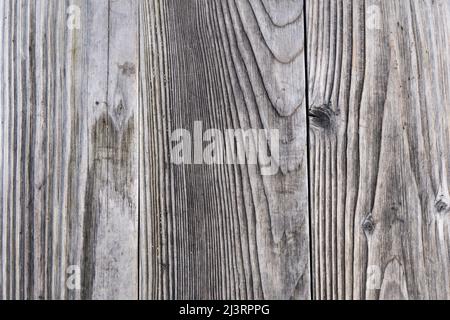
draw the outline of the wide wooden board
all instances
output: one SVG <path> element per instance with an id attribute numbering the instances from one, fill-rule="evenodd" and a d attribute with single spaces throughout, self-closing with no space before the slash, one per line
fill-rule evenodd
<path id="1" fill-rule="evenodd" d="M 140 5 L 140 151 L 140 209 L 140 292 L 143 299 L 308 299 L 310 295 L 308 195 L 307 182 L 307 142 L 304 52 L 304 27 L 303 0 L 285 0 L 279 1 L 257 0 L 246 1 L 222 0 L 195 1 L 175 0 L 164 1 L 144 1 Z M 279 168 L 274 175 L 262 176 L 261 163 L 237 165 L 175 164 L 171 152 L 174 144 L 170 137 L 174 130 L 185 129 L 194 136 L 195 127 L 205 130 L 213 128 L 222 133 L 227 129 L 254 129 L 279 130 L 281 139 Z"/>
<path id="2" fill-rule="evenodd" d="M 450 120 L 450 64 L 448 59 L 450 52 L 450 3 L 445 0 L 430 1 L 412 0 L 324 1 L 307 1 L 309 109 L 311 129 L 310 164 L 310 177 L 312 213 L 313 296 L 319 299 L 450 299 L 450 227 L 449 222 L 450 200 L 449 196 L 450 148 L 449 130 Z"/>
<path id="3" fill-rule="evenodd" d="M 137 240 L 137 99 L 137 7 L 134 1 L 107 1 L 11 0 L 0 3 L 0 73 L 1 86 L 0 134 L 0 299 L 136 299 L 138 295 Z"/>

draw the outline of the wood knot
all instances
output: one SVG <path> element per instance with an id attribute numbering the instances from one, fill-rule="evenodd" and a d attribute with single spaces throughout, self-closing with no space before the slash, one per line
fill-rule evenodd
<path id="1" fill-rule="evenodd" d="M 373 233 L 375 229 L 375 225 L 372 214 L 369 214 L 364 220 L 362 224 L 362 227 L 365 233 L 370 235 L 371 234 Z"/>
<path id="2" fill-rule="evenodd" d="M 318 106 L 313 106 L 309 109 L 309 113 L 308 115 L 312 126 L 318 129 L 322 129 L 327 130 L 331 128 L 333 121 L 333 119 L 335 115 L 331 108 L 331 104 L 324 104 L 326 105 Z"/>
<path id="3" fill-rule="evenodd" d="M 443 214 L 450 212 L 450 196 L 449 196 L 447 191 L 444 192 L 444 190 L 447 190 L 441 187 L 436 198 L 435 203 L 435 207 L 438 213 Z"/>
<path id="4" fill-rule="evenodd" d="M 439 213 L 441 213 L 448 210 L 448 204 L 445 202 L 441 200 L 440 200 L 436 202 L 436 208 Z"/>

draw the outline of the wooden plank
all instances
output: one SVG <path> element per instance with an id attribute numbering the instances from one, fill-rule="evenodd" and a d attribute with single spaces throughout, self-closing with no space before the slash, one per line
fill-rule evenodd
<path id="1" fill-rule="evenodd" d="M 176 0 L 140 2 L 140 144 L 140 226 L 140 296 L 145 299 L 304 299 L 310 298 L 309 249 L 307 184 L 305 72 L 304 65 L 303 0 L 268 1 L 202 0 L 194 1 Z M 200 127 L 200 122 L 204 130 L 213 128 L 222 133 L 227 129 L 279 129 L 281 142 L 279 168 L 275 175 L 262 176 L 261 164 L 225 165 L 190 164 L 176 165 L 171 151 L 174 145 L 170 135 L 177 129 L 185 129 L 194 136 L 194 126 Z"/>
<path id="2" fill-rule="evenodd" d="M 1 84 L 0 179 L 2 185 L 0 203 L 0 299 L 64 299 L 137 298 L 137 177 L 136 120 L 137 94 L 136 67 L 137 63 L 136 20 L 137 8 L 134 1 L 83 0 L 63 1 L 53 0 L 11 1 L 0 3 L 1 26 L 0 73 Z"/>
<path id="3" fill-rule="evenodd" d="M 312 197 L 313 281 L 314 297 L 320 299 L 450 299 L 450 230 L 449 219 L 450 201 L 448 189 L 450 162 L 449 126 L 450 98 L 450 66 L 448 59 L 450 52 L 450 3 L 444 0 L 430 1 L 376 0 L 356 1 L 307 1 L 307 18 L 311 145 L 310 182 Z"/>
<path id="4" fill-rule="evenodd" d="M 450 4 L 446 0 L 425 1 L 421 0 L 307 1 L 307 45 L 304 49 L 303 0 L 151 0 L 74 0 L 0 1 L 0 299 L 263 299 L 377 299 L 450 299 L 449 153 L 450 63 Z M 211 140 L 220 141 L 228 129 L 242 129 L 252 143 L 261 138 L 249 129 L 264 129 L 262 146 L 270 151 L 271 159 L 260 154 L 257 163 L 231 164 L 207 164 L 204 157 L 211 149 Z M 173 134 L 179 128 L 192 137 L 193 163 L 177 164 Z M 307 154 L 307 100 L 309 104 L 311 222 L 308 213 Z M 270 161 L 275 165 L 276 174 L 264 174 Z M 276 141 L 275 129 L 281 143 L 277 153 Z M 201 135 L 213 127 L 209 139 Z M 310 254 L 312 258 L 312 280 L 310 274 Z"/>

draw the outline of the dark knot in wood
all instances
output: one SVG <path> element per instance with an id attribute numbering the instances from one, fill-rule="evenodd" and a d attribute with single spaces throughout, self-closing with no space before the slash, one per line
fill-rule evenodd
<path id="1" fill-rule="evenodd" d="M 449 206 L 448 205 L 445 201 L 441 200 L 438 200 L 436 203 L 436 208 L 439 213 L 442 213 L 448 210 Z"/>
<path id="2" fill-rule="evenodd" d="M 371 234 L 374 232 L 375 228 L 375 223 L 374 223 L 372 214 L 369 214 L 365 219 L 362 224 L 362 227 L 365 232 L 370 235 Z"/>
<path id="3" fill-rule="evenodd" d="M 450 198 L 446 189 L 440 188 L 440 189 L 436 198 L 435 205 L 437 212 L 441 214 L 445 214 L 449 212 L 450 210 Z"/>
<path id="4" fill-rule="evenodd" d="M 309 110 L 309 114 L 308 114 L 310 121 L 311 126 L 318 129 L 322 129 L 327 130 L 331 128 L 333 123 L 334 117 L 335 115 L 331 108 L 331 104 L 324 104 L 326 105 L 318 106 L 312 106 Z"/>

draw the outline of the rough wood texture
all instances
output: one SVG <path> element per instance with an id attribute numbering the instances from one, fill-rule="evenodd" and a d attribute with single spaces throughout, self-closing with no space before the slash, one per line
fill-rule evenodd
<path id="1" fill-rule="evenodd" d="M 1 82 L 0 133 L 0 299 L 64 299 L 137 298 L 137 176 L 136 122 L 137 94 L 136 70 L 137 66 L 137 9 L 135 1 L 114 1 L 6 0 L 0 2 L 0 78 Z M 77 267 L 81 272 L 81 291 L 67 286 L 68 278 Z M 79 30 L 72 20 L 77 13 L 81 13 Z"/>
<path id="2" fill-rule="evenodd" d="M 0 1 L 0 299 L 450 299 L 450 10 L 449 0 L 6 0 Z M 268 163 L 267 154 L 259 155 L 258 162 L 234 165 L 204 163 L 203 154 L 222 138 L 227 129 L 241 129 L 236 138 L 252 144 L 262 137 L 248 129 L 280 130 L 279 159 L 273 141 L 258 144 L 276 160 L 277 172 L 273 175 L 263 175 Z M 173 149 L 177 142 L 171 134 L 177 129 L 186 129 L 195 141 L 197 128 L 201 140 L 193 142 L 191 153 L 200 154 L 200 164 L 179 164 Z M 217 129 L 208 138 L 201 135 L 209 128 Z M 215 156 L 226 156 L 214 149 Z"/>
<path id="3" fill-rule="evenodd" d="M 140 103 L 140 151 L 141 202 L 140 267 L 141 297 L 145 299 L 306 299 L 310 297 L 310 287 L 307 182 L 306 132 L 303 1 L 241 0 L 157 0 L 140 2 L 140 84 L 141 88 Z M 279 172 L 273 176 L 261 176 L 260 165 L 174 165 L 170 156 L 170 132 L 183 127 L 193 133 L 194 121 L 202 121 L 204 129 L 279 129 L 281 138 Z"/>
<path id="4" fill-rule="evenodd" d="M 450 85 L 450 2 L 445 0 L 335 1 L 307 1 L 308 58 L 311 136 L 310 182 L 312 195 L 313 281 L 314 297 L 320 299 L 450 299 L 450 232 L 449 218 L 450 202 L 449 193 L 450 145 L 449 141 Z"/>

